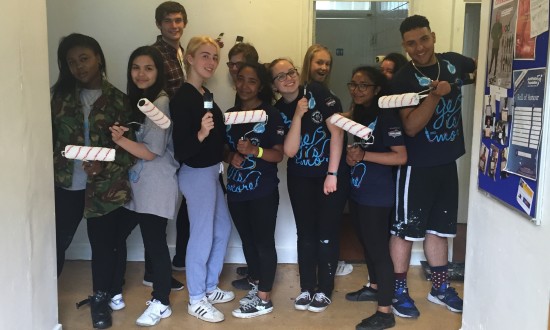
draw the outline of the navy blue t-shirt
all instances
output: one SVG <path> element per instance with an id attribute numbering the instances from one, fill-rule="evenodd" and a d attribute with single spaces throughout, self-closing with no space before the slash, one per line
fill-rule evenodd
<path id="1" fill-rule="evenodd" d="M 261 198 L 266 196 L 272 192 L 277 188 L 279 181 L 277 174 L 277 163 L 268 162 L 260 158 L 251 156 L 246 157 L 240 169 L 233 167 L 230 163 L 227 174 L 227 195 L 228 201 L 233 202 L 252 200 Z M 250 140 L 253 145 L 259 146 L 265 149 L 271 149 L 274 145 L 283 144 L 284 140 L 284 129 L 281 117 L 278 110 L 269 104 L 262 104 L 258 109 L 265 110 L 268 117 L 267 123 L 264 127 L 264 132 L 253 132 L 254 127 L 260 128 L 263 123 L 257 123 L 235 124 L 226 126 L 226 134 L 227 142 L 231 151 L 236 152 L 238 140 L 246 134 L 246 138 Z M 239 107 L 233 107 L 226 112 L 240 111 Z"/>
<path id="2" fill-rule="evenodd" d="M 309 109 L 303 116 L 301 122 L 301 133 L 299 150 L 293 158 L 289 158 L 287 164 L 287 172 L 292 175 L 308 177 L 325 177 L 328 169 L 328 165 L 330 153 L 330 141 L 331 135 L 328 129 L 325 120 L 334 114 L 342 112 L 341 101 L 319 82 L 312 82 L 307 84 L 306 98 L 309 100 Z M 289 103 L 285 103 L 284 99 L 281 99 L 274 105 L 280 112 L 283 119 L 286 134 L 290 128 L 298 101 L 303 97 L 303 87 L 300 87 L 300 91 L 298 97 L 293 101 Z"/>
<path id="3" fill-rule="evenodd" d="M 413 137 L 405 136 L 405 140 L 408 156 L 408 166 L 435 166 L 453 162 L 465 153 L 461 111 L 462 105 L 462 96 L 461 89 L 457 86 L 452 86 L 451 92 L 441 98 L 432 117 L 423 130 Z M 429 88 L 430 79 L 436 79 L 439 71 L 439 81 L 447 81 L 453 84 L 457 79 L 464 80 L 465 76 L 475 70 L 475 60 L 453 52 L 436 54 L 438 63 L 430 66 L 414 68 L 411 62 L 398 71 L 392 80 L 392 94 L 398 94 L 423 91 Z"/>
<path id="4" fill-rule="evenodd" d="M 393 166 L 379 164 L 365 161 L 361 161 L 351 168 L 351 187 L 350 198 L 354 201 L 361 205 L 380 207 L 390 207 L 394 205 L 395 199 L 395 185 L 393 175 Z M 374 139 L 373 143 L 362 149 L 371 152 L 387 152 L 391 151 L 390 147 L 404 145 L 404 134 L 402 128 L 401 121 L 395 109 L 380 109 L 376 106 L 366 108 L 360 105 L 355 105 L 354 113 L 360 112 L 367 113 L 359 123 L 374 129 L 373 134 Z M 355 137 L 356 141 L 361 140 Z"/>

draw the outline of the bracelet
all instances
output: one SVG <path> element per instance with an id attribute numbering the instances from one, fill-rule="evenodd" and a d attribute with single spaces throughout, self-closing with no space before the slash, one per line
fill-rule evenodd
<path id="1" fill-rule="evenodd" d="M 333 172 L 328 171 L 326 174 L 326 175 L 330 175 L 337 176 L 337 171 Z"/>
<path id="2" fill-rule="evenodd" d="M 258 156 L 257 154 L 256 158 L 262 158 L 263 154 L 264 151 L 262 147 L 258 147 Z"/>

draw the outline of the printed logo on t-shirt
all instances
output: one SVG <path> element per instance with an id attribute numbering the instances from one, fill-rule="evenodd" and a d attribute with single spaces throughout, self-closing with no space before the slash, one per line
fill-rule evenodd
<path id="1" fill-rule="evenodd" d="M 278 126 L 276 130 L 276 134 L 282 136 L 284 136 L 284 127 L 282 126 Z"/>
<path id="2" fill-rule="evenodd" d="M 360 187 L 364 177 L 366 173 L 366 164 L 362 162 L 360 162 L 351 168 L 351 183 L 354 188 L 358 188 Z"/>
<path id="3" fill-rule="evenodd" d="M 336 100 L 332 97 L 330 97 L 325 100 L 325 104 L 329 107 L 331 107 L 335 105 L 336 104 Z"/>
<path id="4" fill-rule="evenodd" d="M 311 118 L 314 123 L 318 124 L 322 123 L 323 119 L 323 116 L 319 110 L 316 110 L 316 111 L 312 113 Z"/>
<path id="5" fill-rule="evenodd" d="M 396 138 L 402 136 L 402 132 L 400 128 L 398 127 L 390 127 L 388 131 L 388 136 L 394 138 Z"/>

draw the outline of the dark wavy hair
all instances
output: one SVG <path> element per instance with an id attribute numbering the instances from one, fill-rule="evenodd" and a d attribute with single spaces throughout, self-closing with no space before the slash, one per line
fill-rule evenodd
<path id="1" fill-rule="evenodd" d="M 135 119 L 140 122 L 143 122 L 145 115 L 136 106 L 140 98 L 148 98 L 151 102 L 154 101 L 165 86 L 165 79 L 164 64 L 162 56 L 158 49 L 152 46 L 142 46 L 133 51 L 129 57 L 127 71 L 127 91 L 131 106 L 134 111 Z M 149 56 L 153 61 L 157 70 L 157 78 L 153 85 L 145 90 L 140 89 L 133 81 L 131 74 L 132 66 L 135 59 L 140 56 Z"/>
<path id="2" fill-rule="evenodd" d="M 271 87 L 271 80 L 270 75 L 265 65 L 257 62 L 247 62 L 242 65 L 237 74 L 237 75 L 245 68 L 252 68 L 255 72 L 260 82 L 260 88 L 258 93 L 258 97 L 261 101 L 265 103 L 270 104 L 274 97 L 272 88 Z"/>
<path id="3" fill-rule="evenodd" d="M 359 72 L 365 74 L 372 82 L 376 86 L 380 87 L 380 92 L 374 97 L 373 101 L 369 107 L 378 107 L 378 100 L 381 96 L 388 95 L 389 91 L 388 81 L 386 77 L 377 67 L 369 66 L 361 66 L 356 68 L 352 72 L 352 76 Z M 367 111 L 353 111 L 352 118 L 355 121 L 359 122 L 363 122 L 366 117 Z"/>
<path id="4" fill-rule="evenodd" d="M 52 88 L 52 96 L 68 94 L 75 89 L 77 83 L 77 79 L 71 73 L 67 60 L 67 55 L 70 50 L 76 47 L 81 47 L 90 49 L 97 55 L 99 55 L 101 61 L 101 65 L 100 69 L 103 75 L 107 73 L 105 57 L 103 52 L 98 42 L 92 37 L 77 33 L 73 33 L 64 37 L 60 41 L 57 52 L 57 59 L 59 70 L 59 76 Z"/>
<path id="5" fill-rule="evenodd" d="M 405 33 L 414 29 L 427 27 L 426 28 L 431 31 L 431 30 L 428 19 L 426 17 L 419 15 L 414 15 L 408 17 L 404 19 L 400 26 L 400 32 L 403 38 L 404 33 Z"/>
<path id="6" fill-rule="evenodd" d="M 398 73 L 399 69 L 406 65 L 408 61 L 406 57 L 400 53 L 389 53 L 384 57 L 383 61 L 384 61 L 388 60 L 394 63 L 394 73 Z"/>
<path id="7" fill-rule="evenodd" d="M 249 43 L 238 43 L 233 46 L 230 50 L 228 54 L 228 56 L 229 60 L 232 56 L 237 55 L 242 53 L 244 58 L 246 62 L 258 62 L 259 60 L 259 56 L 257 51 L 254 46 Z"/>
<path id="8" fill-rule="evenodd" d="M 180 3 L 173 1 L 167 1 L 162 3 L 156 8 L 155 13 L 155 19 L 157 24 L 161 24 L 161 22 L 167 15 L 175 13 L 182 13 L 183 22 L 186 26 L 188 22 L 186 11 L 184 7 Z"/>

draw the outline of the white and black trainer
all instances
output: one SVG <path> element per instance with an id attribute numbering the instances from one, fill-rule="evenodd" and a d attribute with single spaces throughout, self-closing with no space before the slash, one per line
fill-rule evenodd
<path id="1" fill-rule="evenodd" d="M 220 289 L 217 286 L 215 290 L 211 292 L 206 294 L 208 300 L 211 304 L 215 304 L 228 302 L 233 300 L 235 297 L 234 293 L 231 291 L 225 291 Z"/>
<path id="2" fill-rule="evenodd" d="M 267 314 L 273 312 L 273 305 L 271 301 L 264 301 L 257 296 L 254 296 L 248 304 L 243 305 L 238 309 L 233 310 L 232 313 L 233 316 L 239 318 L 251 318 Z"/>
<path id="3" fill-rule="evenodd" d="M 224 319 L 224 315 L 211 304 L 205 296 L 200 301 L 192 305 L 188 303 L 188 313 L 193 316 L 204 321 L 215 323 L 218 322 L 222 322 Z"/>
<path id="4" fill-rule="evenodd" d="M 172 312 L 170 306 L 164 305 L 159 301 L 155 299 L 151 301 L 147 301 L 147 308 L 140 317 L 136 320 L 136 324 L 140 326 L 153 326 L 159 323 L 161 319 L 166 318 L 170 316 Z"/>

